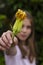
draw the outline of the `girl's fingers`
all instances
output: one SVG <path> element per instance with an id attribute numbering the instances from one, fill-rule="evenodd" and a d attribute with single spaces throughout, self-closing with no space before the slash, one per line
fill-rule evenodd
<path id="1" fill-rule="evenodd" d="M 12 44 L 13 43 L 11 33 L 12 32 L 8 31 L 6 32 L 6 36 L 10 44 Z"/>
<path id="2" fill-rule="evenodd" d="M 4 41 L 0 38 L 0 46 L 1 46 L 7 49 L 9 48 Z"/>
<path id="3" fill-rule="evenodd" d="M 4 47 L 0 46 L 0 50 L 5 51 L 6 49 Z"/>
<path id="4" fill-rule="evenodd" d="M 12 32 L 8 30 L 7 32 L 4 32 L 0 38 L 0 50 L 3 49 L 1 50 L 9 49 L 10 45 L 11 47 L 12 41 Z"/>
<path id="5" fill-rule="evenodd" d="M 7 46 L 11 46 L 11 44 L 9 44 L 9 42 L 6 36 L 7 35 L 6 32 L 4 32 L 1 37 L 4 42 Z"/>
<path id="6" fill-rule="evenodd" d="M 9 43 L 5 35 L 3 36 L 2 37 L 3 42 L 4 41 L 6 45 L 10 47 L 12 45 L 10 44 Z"/>
<path id="7" fill-rule="evenodd" d="M 18 40 L 17 37 L 14 37 L 13 41 L 15 46 L 16 45 L 18 44 Z"/>

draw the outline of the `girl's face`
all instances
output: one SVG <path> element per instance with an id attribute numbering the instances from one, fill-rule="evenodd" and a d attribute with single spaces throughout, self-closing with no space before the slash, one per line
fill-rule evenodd
<path id="1" fill-rule="evenodd" d="M 31 21 L 30 23 L 31 20 L 27 18 L 23 20 L 23 23 L 22 28 L 20 32 L 20 33 L 17 34 L 17 37 L 22 41 L 24 41 L 30 36 L 31 32 Z"/>

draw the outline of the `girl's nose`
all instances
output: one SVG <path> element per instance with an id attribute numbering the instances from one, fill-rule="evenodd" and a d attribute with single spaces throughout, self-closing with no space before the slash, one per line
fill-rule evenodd
<path id="1" fill-rule="evenodd" d="M 27 30 L 25 26 L 23 29 L 22 27 L 22 32 L 26 33 Z"/>

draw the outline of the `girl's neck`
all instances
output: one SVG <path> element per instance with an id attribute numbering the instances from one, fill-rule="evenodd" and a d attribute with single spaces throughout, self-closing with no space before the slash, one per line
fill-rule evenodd
<path id="1" fill-rule="evenodd" d="M 25 41 L 21 41 L 19 42 L 23 45 L 25 45 L 26 42 Z"/>

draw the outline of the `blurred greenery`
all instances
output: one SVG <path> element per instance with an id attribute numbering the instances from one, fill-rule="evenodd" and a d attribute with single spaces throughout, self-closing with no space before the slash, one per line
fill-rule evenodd
<path id="1" fill-rule="evenodd" d="M 0 37 L 2 33 L 9 29 L 9 25 L 11 21 L 12 23 L 11 19 L 12 20 L 13 15 L 17 10 L 17 9 L 21 8 L 19 9 L 23 9 L 28 11 L 32 14 L 34 18 L 35 28 L 35 37 L 36 41 L 37 47 L 38 52 L 37 50 L 38 56 L 38 64 L 36 65 L 43 65 L 43 0 L 20 0 L 22 1 L 18 0 L 0 0 Z M 4 65 L 4 59 L 3 54 L 4 53 L 0 52 L 0 65 Z"/>

